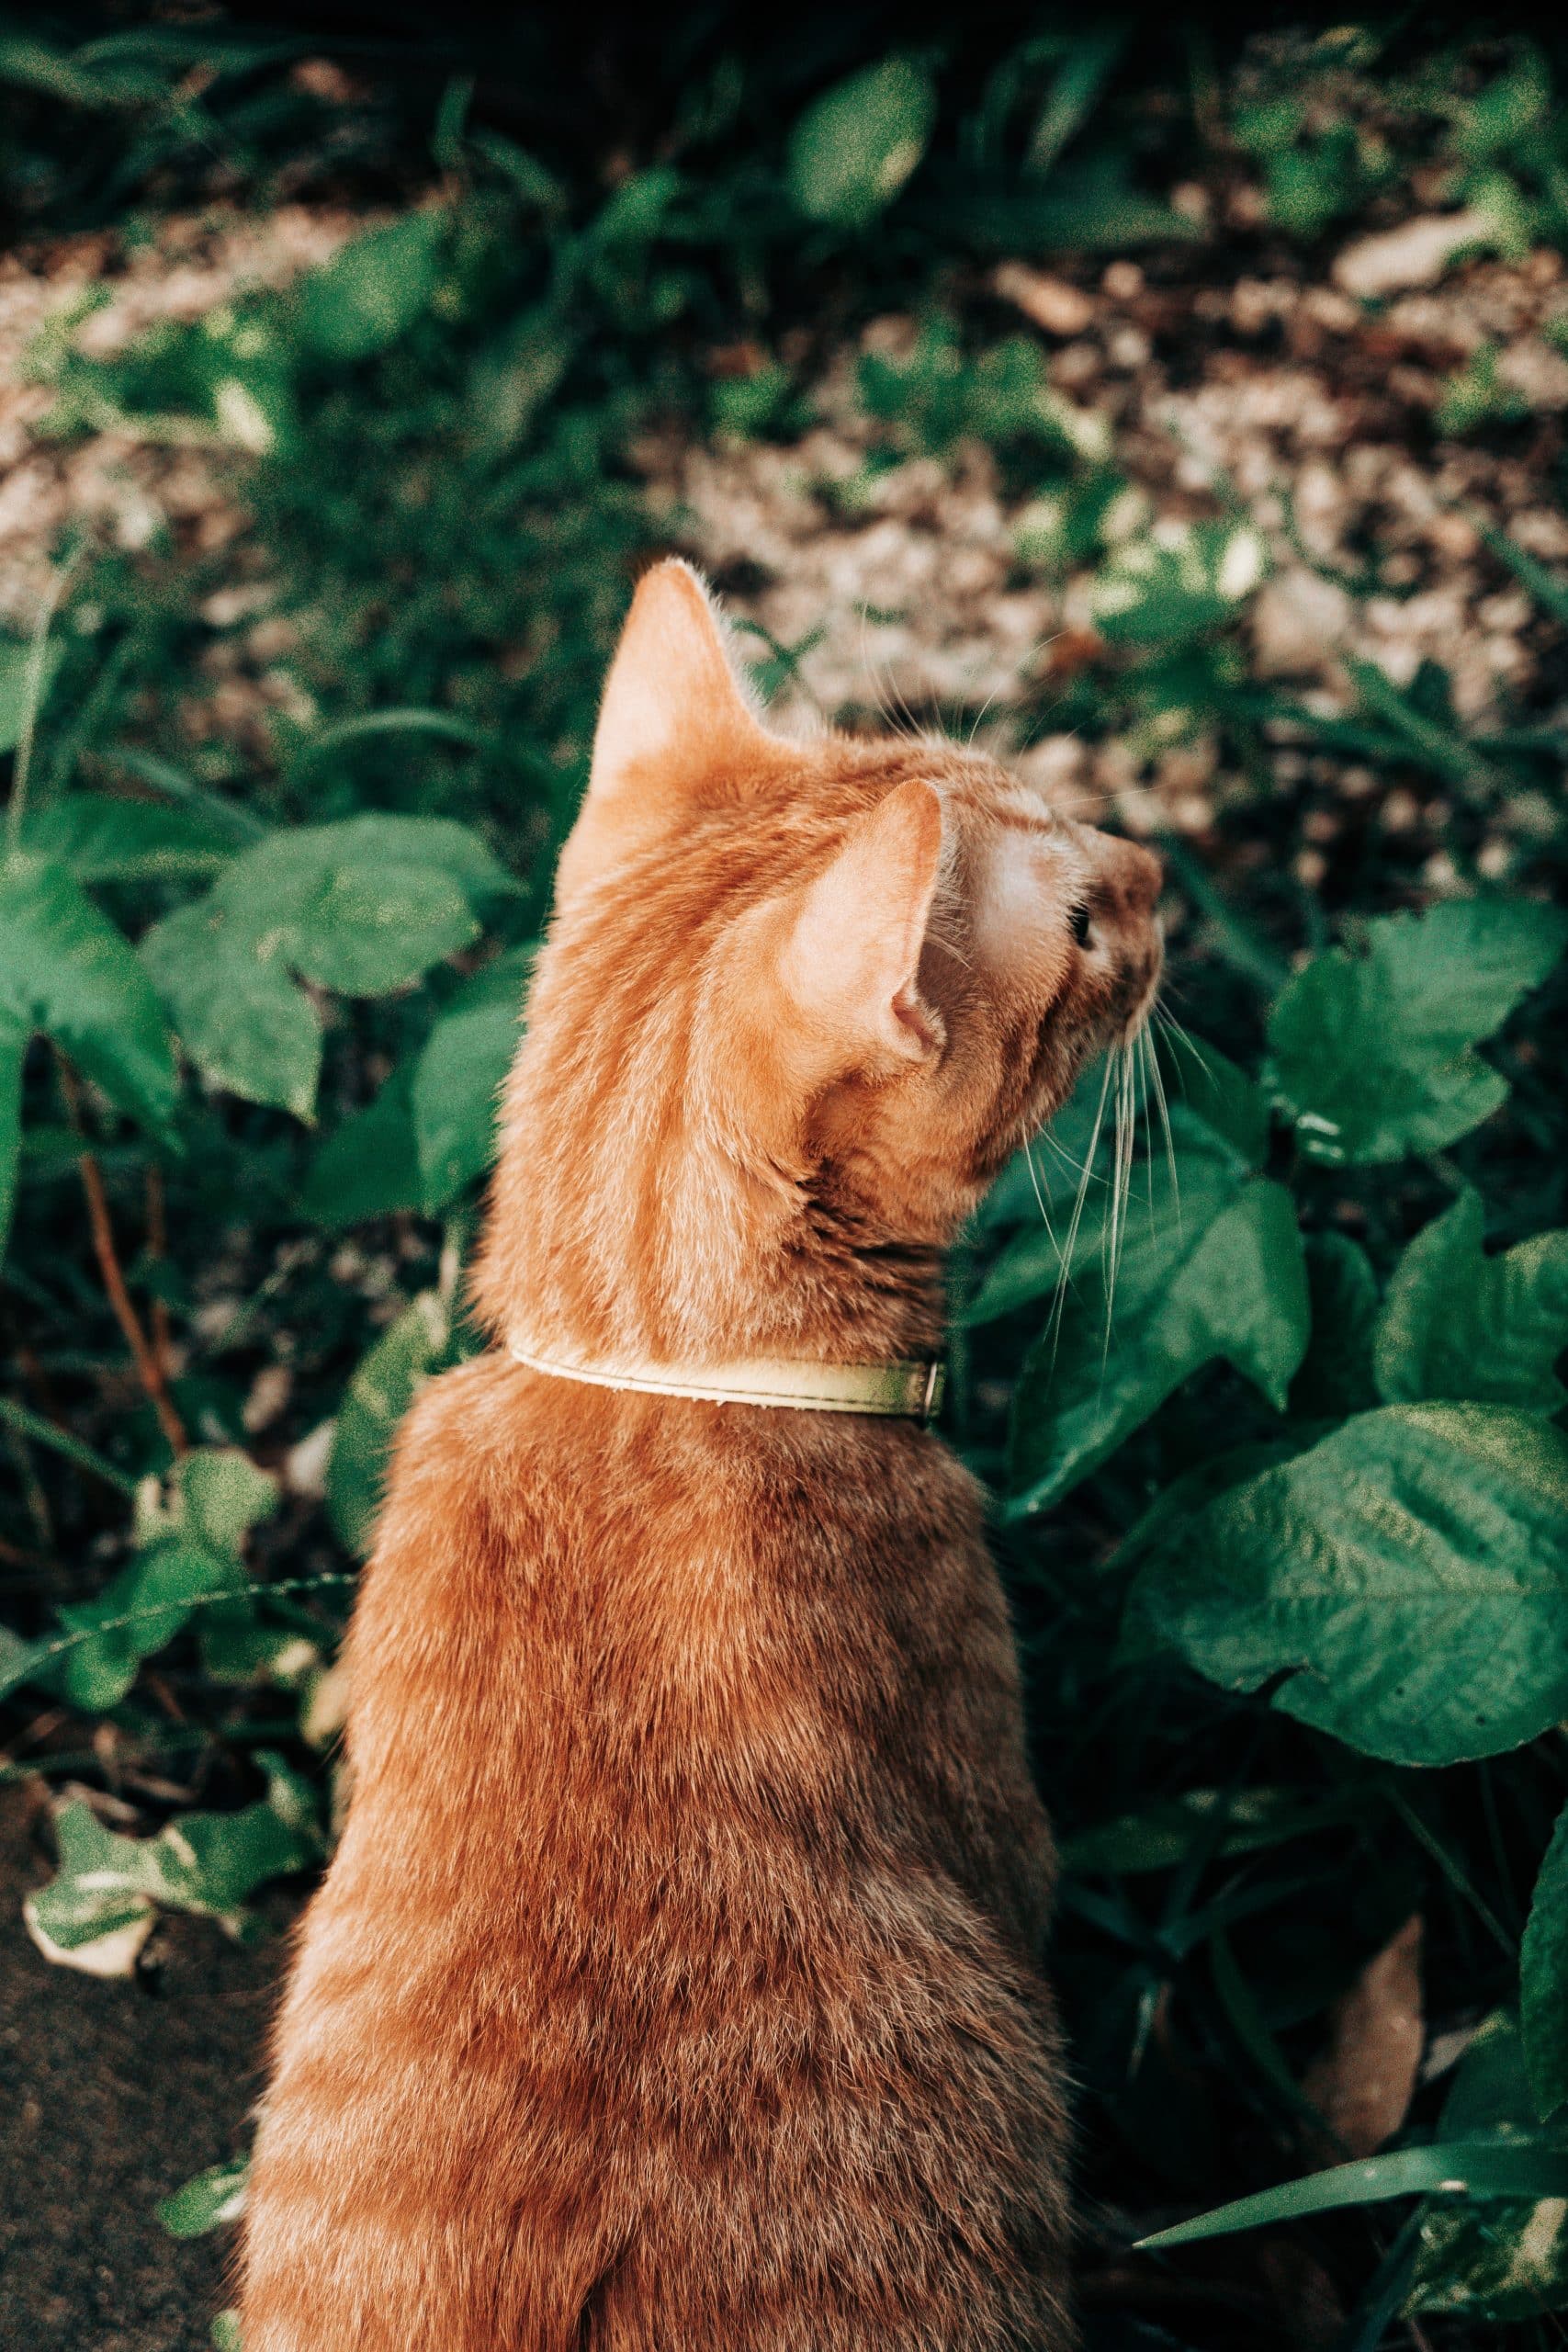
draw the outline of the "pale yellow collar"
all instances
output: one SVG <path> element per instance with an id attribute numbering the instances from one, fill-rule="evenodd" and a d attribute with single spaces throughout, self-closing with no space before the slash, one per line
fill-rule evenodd
<path id="1" fill-rule="evenodd" d="M 881 1363 L 820 1363 L 762 1358 L 667 1366 L 580 1360 L 558 1349 L 545 1353 L 513 1334 L 507 1345 L 515 1361 L 536 1372 L 595 1386 L 708 1402 L 908 1418 L 929 1422 L 941 1408 L 946 1368 L 938 1361 L 900 1360 Z"/>

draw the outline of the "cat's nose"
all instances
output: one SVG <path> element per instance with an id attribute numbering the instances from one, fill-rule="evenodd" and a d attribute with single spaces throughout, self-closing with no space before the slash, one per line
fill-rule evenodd
<path id="1" fill-rule="evenodd" d="M 1142 844 L 1122 838 L 1113 838 L 1110 883 L 1122 910 L 1132 917 L 1148 919 L 1156 908 L 1163 888 L 1164 873 L 1162 860 Z"/>

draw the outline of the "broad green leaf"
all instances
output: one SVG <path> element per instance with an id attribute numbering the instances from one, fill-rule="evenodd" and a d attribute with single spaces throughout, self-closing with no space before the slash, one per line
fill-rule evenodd
<path id="1" fill-rule="evenodd" d="M 249 1592 L 241 1554 L 248 1529 L 276 1504 L 276 1482 L 234 1449 L 203 1449 L 185 1456 L 175 1475 L 172 1508 L 146 1519 L 140 1555 L 90 1600 L 62 1606 L 59 1613 L 65 1633 L 84 1636 L 61 1649 L 40 1643 L 31 1679 L 43 1680 L 75 1706 L 93 1711 L 115 1704 L 126 1694 L 142 1660 L 155 1655 L 188 1623 L 194 1610 L 218 1594 Z"/>
<path id="2" fill-rule="evenodd" d="M 272 835 L 236 859 L 212 892 L 212 900 L 251 940 L 259 961 L 279 961 L 321 985 L 350 995 L 378 995 L 412 982 L 434 964 L 472 942 L 479 929 L 473 903 L 513 888 L 508 877 L 468 829 L 446 820 L 364 815 L 332 825 L 299 828 Z"/>
<path id="3" fill-rule="evenodd" d="M 1482 2203 L 1433 2201 L 1421 2216 L 1416 2258 L 1404 2304 L 1404 2312 L 1465 2313 L 1490 2323 L 1521 2319 L 1562 2307 L 1568 2297 L 1568 2199 L 1552 2196 Z M 1540 2133 L 1531 2101 L 1518 2029 L 1510 2016 L 1498 2011 L 1483 2023 L 1459 2065 L 1438 2127 L 1445 2139 L 1483 2132 L 1515 2143 L 1563 2145 L 1561 2132 Z"/>
<path id="4" fill-rule="evenodd" d="M 327 1506 L 335 1531 L 346 1547 L 364 1557 L 372 1546 L 393 1434 L 420 1387 L 443 1364 L 451 1340 L 449 1310 L 435 1291 L 418 1295 L 375 1344 L 351 1378 L 339 1416 L 327 1476 Z"/>
<path id="5" fill-rule="evenodd" d="M 1568 1811 L 1560 1817 L 1539 1877 L 1521 1950 L 1521 2018 L 1524 2051 L 1537 2109 L 1544 2118 L 1568 2100 Z"/>
<path id="6" fill-rule="evenodd" d="M 24 1917 L 30 1937 L 47 1960 L 93 1975 L 130 1975 L 161 1906 L 215 1917 L 233 1935 L 244 1932 L 242 1905 L 261 1884 L 317 1860 L 324 1848 L 309 1787 L 276 1756 L 258 1750 L 257 1760 L 269 1773 L 266 1796 L 233 1814 L 186 1814 L 151 1839 L 140 1840 L 105 1829 L 85 1802 L 70 1802 L 55 1816 L 59 1863 L 54 1878 L 24 1899 Z"/>
<path id="7" fill-rule="evenodd" d="M 477 907 L 514 886 L 475 834 L 449 820 L 364 816 L 271 835 L 232 859 L 206 899 L 168 918 L 145 936 L 141 950 L 187 1050 L 209 1080 L 252 1101 L 274 1103 L 307 1117 L 313 1104 L 321 1049 L 318 1016 L 290 981 L 292 972 L 348 994 L 377 995 L 402 987 L 477 937 Z"/>
<path id="8" fill-rule="evenodd" d="M 250 2167 L 247 2156 L 236 2156 L 195 2176 L 156 2207 L 159 2219 L 169 2234 L 181 2239 L 199 2236 L 241 2217 L 244 2211 Z"/>
<path id="9" fill-rule="evenodd" d="M 1364 1249 L 1345 1235 L 1331 1231 L 1308 1236 L 1305 1245 L 1312 1321 L 1311 1340 L 1291 1390 L 1291 1413 L 1307 1419 L 1336 1419 L 1371 1408 L 1381 1400 L 1373 1367 L 1373 1337 L 1380 1309 L 1377 1276 Z"/>
<path id="10" fill-rule="evenodd" d="M 28 1028 L 8 1010 L 0 1010 L 0 1256 L 4 1255 L 15 1204 L 15 1188 L 20 1140 L 20 1108 L 23 1064 L 28 1041 Z"/>
<path id="11" fill-rule="evenodd" d="M 79 882 L 89 884 L 123 880 L 205 878 L 217 873 L 235 851 L 234 834 L 198 808 L 85 793 L 72 794 L 44 806 L 29 818 L 24 831 L 25 849 L 64 868 Z"/>
<path id="12" fill-rule="evenodd" d="M 1480 1195 L 1468 1189 L 1451 1208 L 1424 1227 L 1408 1245 L 1393 1274 L 1374 1339 L 1379 1391 L 1389 1403 L 1446 1398 L 1503 1404 L 1550 1415 L 1558 1412 L 1566 1395 L 1552 1368 L 1568 1344 L 1568 1229 L 1540 1234 L 1506 1252 L 1487 1257 L 1483 1248 L 1484 1216 Z"/>
<path id="13" fill-rule="evenodd" d="M 1139 2250 L 1174 2247 L 1326 2211 L 1367 2205 L 1400 2197 L 1438 2193 L 1473 2199 L 1517 2198 L 1524 2194 L 1568 2198 L 1568 2151 L 1478 2139 L 1406 2149 L 1331 2167 L 1249 2196 L 1139 2241 Z"/>
<path id="14" fill-rule="evenodd" d="M 1444 1148 L 1495 1111 L 1507 1095 L 1506 1082 L 1471 1049 L 1497 1028 L 1518 1001 L 1547 977 L 1568 943 L 1568 913 L 1530 901 L 1487 899 L 1443 903 L 1421 916 L 1401 914 L 1370 921 L 1359 944 L 1321 954 L 1291 978 L 1276 1001 L 1269 1025 L 1273 1088 L 1306 1155 L 1327 1164 L 1375 1164 Z"/>
<path id="15" fill-rule="evenodd" d="M 331 261 L 309 275 L 299 288 L 296 318 L 297 333 L 305 347 L 326 360 L 353 362 L 376 355 L 400 337 L 428 306 L 435 287 L 446 220 L 440 212 L 425 209 L 364 233 L 344 246 Z"/>
<path id="16" fill-rule="evenodd" d="M 1156 1042 L 1157 1061 L 1172 1112 L 1180 1107 L 1229 1147 L 1248 1169 L 1261 1170 L 1268 1151 L 1270 1122 L 1269 1105 L 1265 1092 L 1206 1040 L 1201 1043 L 1168 1029 L 1160 1030 Z"/>
<path id="17" fill-rule="evenodd" d="M 287 1109 L 303 1120 L 311 1115 L 322 1049 L 320 1021 L 309 1000 L 293 985 L 282 963 L 260 960 L 254 943 L 209 899 L 176 911 L 145 933 L 139 946 L 143 965 L 187 1054 L 209 1083 L 250 1101 Z"/>
<path id="18" fill-rule="evenodd" d="M 435 1215 L 490 1167 L 493 1156 L 498 1100 L 521 1040 L 523 1001 L 533 960 L 533 950 L 519 950 L 502 956 L 470 978 L 442 1013 L 418 1059 L 412 1089 L 412 1110 L 424 1211 Z"/>
<path id="19" fill-rule="evenodd" d="M 1444 1764 L 1500 1752 L 1537 1735 L 1568 1712 L 1568 1439 L 1531 1417 L 1493 1406 L 1426 1405 L 1390 1407 L 1358 1417 L 1304 1453 L 1234 1488 L 1173 1527 L 1140 1575 L 1130 1601 L 1130 1624 L 1143 1626 L 1223 1687 L 1247 1690 L 1284 1675 L 1272 1704 L 1366 1752 L 1412 1766 Z"/>
<path id="20" fill-rule="evenodd" d="M 0 862 L 0 1014 L 8 1031 L 44 1032 L 120 1107 L 156 1131 L 166 1131 L 175 1099 L 175 1072 L 156 998 L 129 944 L 62 868 L 20 852 Z"/>
<path id="21" fill-rule="evenodd" d="M 1103 1277 L 1066 1298 L 1058 1329 L 1048 1329 L 1026 1362 L 1013 1406 L 1007 1517 L 1015 1519 L 1043 1510 L 1102 1461 L 1192 1374 L 1221 1357 L 1256 1382 L 1280 1410 L 1307 1341 L 1309 1306 L 1302 1248 L 1293 1203 L 1280 1185 L 1246 1174 L 1228 1154 L 1191 1151 L 1179 1161 L 1179 1210 L 1170 1196 L 1168 1176 L 1151 1170 L 1156 1207 L 1130 1204 L 1126 1244 L 1111 1305 Z"/>
<path id="22" fill-rule="evenodd" d="M 210 2338 L 214 2352 L 243 2352 L 243 2347 L 238 2309 L 231 2307 L 218 2312 L 211 2323 Z"/>
<path id="23" fill-rule="evenodd" d="M 895 56 L 851 76 L 814 101 L 795 124 L 788 146 L 788 181 L 795 204 L 811 219 L 853 227 L 865 225 L 886 208 L 904 185 L 923 156 L 936 116 L 936 94 L 929 73 L 911 60 Z"/>

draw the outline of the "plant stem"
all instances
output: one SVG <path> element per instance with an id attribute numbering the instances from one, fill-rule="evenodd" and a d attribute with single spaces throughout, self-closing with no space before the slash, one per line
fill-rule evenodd
<path id="1" fill-rule="evenodd" d="M 161 1430 L 177 1459 L 188 1451 L 188 1439 L 172 1400 L 163 1367 L 141 1326 L 127 1287 L 115 1244 L 101 1172 L 94 1154 L 85 1147 L 78 1158 L 78 1169 L 87 1204 L 94 1246 L 109 1303 L 128 1343 L 143 1388 L 152 1405 Z M 80 1082 L 62 1057 L 57 1057 L 61 1085 L 73 1124 L 85 1142 L 85 1126 Z"/>

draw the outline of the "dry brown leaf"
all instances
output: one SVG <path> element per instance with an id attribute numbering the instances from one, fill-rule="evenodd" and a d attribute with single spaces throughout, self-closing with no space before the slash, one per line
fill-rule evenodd
<path id="1" fill-rule="evenodd" d="M 1408 1918 L 1390 1941 L 1371 1959 L 1331 2010 L 1329 2045 L 1306 2074 L 1302 2087 L 1333 2136 L 1324 2161 L 1370 2155 L 1404 2124 L 1416 2083 L 1425 2031 L 1420 1962 L 1424 1922 L 1418 1914 Z"/>

